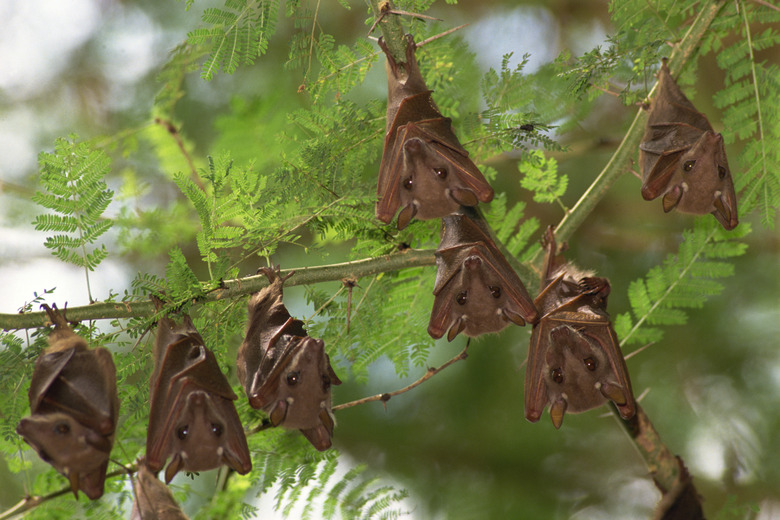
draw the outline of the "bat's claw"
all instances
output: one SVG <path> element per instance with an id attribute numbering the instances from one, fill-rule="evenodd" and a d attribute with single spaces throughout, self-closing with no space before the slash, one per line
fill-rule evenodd
<path id="1" fill-rule="evenodd" d="M 293 276 L 295 272 L 294 270 L 289 272 L 283 277 L 281 275 L 280 267 L 281 266 L 277 265 L 272 267 L 261 267 L 257 269 L 257 274 L 264 274 L 268 279 L 271 284 L 278 280 L 283 283 L 292 276 Z"/>
<path id="2" fill-rule="evenodd" d="M 585 294 L 600 295 L 598 296 L 604 297 L 608 296 L 611 288 L 609 283 L 606 278 L 598 277 L 585 277 L 580 280 L 578 284 Z"/>

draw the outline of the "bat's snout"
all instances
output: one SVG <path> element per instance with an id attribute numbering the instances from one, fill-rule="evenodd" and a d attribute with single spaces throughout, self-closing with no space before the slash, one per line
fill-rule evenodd
<path id="1" fill-rule="evenodd" d="M 464 268 L 471 270 L 475 270 L 480 268 L 482 264 L 482 259 L 477 255 L 469 255 L 464 261 Z"/>

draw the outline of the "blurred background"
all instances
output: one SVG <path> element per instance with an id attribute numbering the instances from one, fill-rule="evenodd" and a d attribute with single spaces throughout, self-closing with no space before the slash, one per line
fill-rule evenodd
<path id="1" fill-rule="evenodd" d="M 565 519 L 648 518 L 660 496 L 638 454 L 606 408 L 581 415 L 567 415 L 560 432 L 552 428 L 547 412 L 537 425 L 523 419 L 523 373 L 530 329 L 514 327 L 471 343 L 468 357 L 417 388 L 382 405 L 374 403 L 339 412 L 335 446 L 350 462 L 367 464 L 382 478 L 411 492 L 403 507 L 414 518 L 504 518 Z M 69 307 L 88 303 L 81 270 L 59 263 L 42 244 L 45 236 L 30 225 L 36 210 L 30 199 L 37 186 L 37 153 L 52 150 L 54 139 L 76 131 L 83 139 L 132 132 L 152 124 L 151 105 L 160 85 L 155 79 L 171 50 L 198 24 L 204 8 L 222 3 L 197 1 L 187 11 L 183 2 L 92 0 L 6 0 L 0 4 L 0 280 L 3 294 L 0 312 L 13 313 L 37 294 L 56 287 L 54 298 L 67 298 Z M 753 226 L 747 254 L 736 260 L 736 275 L 726 280 L 724 293 L 689 313 L 688 325 L 665 329 L 664 339 L 627 360 L 635 392 L 668 446 L 686 461 L 711 518 L 780 518 L 780 267 L 777 232 L 765 229 L 755 216 L 740 216 Z M 567 49 L 576 56 L 603 42 L 611 30 L 606 1 L 482 2 L 469 0 L 454 6 L 437 3 L 428 14 L 442 18 L 446 27 L 469 23 L 460 33 L 475 54 L 481 71 L 500 67 L 503 54 L 513 52 L 512 64 L 529 52 L 528 73 Z M 624 174 L 569 243 L 568 259 L 611 279 L 610 311 L 614 316 L 628 309 L 626 287 L 678 248 L 682 230 L 691 227 L 691 217 L 674 213 L 663 216 L 659 203 L 644 203 L 639 196 L 639 180 Z M 282 18 L 268 52 L 252 66 L 204 83 L 196 72 L 186 78 L 187 94 L 175 111 L 199 157 L 220 149 L 219 119 L 238 104 L 265 103 L 270 119 L 308 102 L 296 90 L 302 79 L 300 71 L 279 72 L 287 56 L 290 21 Z M 566 153 L 553 153 L 571 182 L 564 201 L 570 208 L 604 166 L 636 112 L 605 95 L 595 112 L 565 137 Z M 138 270 L 163 275 L 167 256 L 151 259 L 111 255 L 92 276 L 92 293 L 99 299 L 128 287 Z M 422 367 L 411 367 L 409 377 L 398 379 L 390 362 L 380 361 L 373 365 L 367 385 L 348 381 L 335 391 L 334 404 L 402 387 L 425 373 Z M 319 21 L 344 43 L 365 37 L 367 12 L 362 4 L 347 10 L 333 2 L 323 5 Z M 718 113 L 708 100 L 722 83 L 722 74 L 710 54 L 699 58 L 695 102 L 718 129 Z M 178 196 L 176 187 L 139 154 L 128 159 L 135 170 L 147 171 L 145 201 L 163 203 Z M 4 510 L 22 499 L 24 479 L 0 467 L 0 509 Z M 385 98 L 384 67 L 375 66 L 364 85 L 349 94 L 357 99 Z M 463 349 L 463 339 L 436 343 L 428 363 L 436 367 Z M 526 192 L 515 196 L 529 200 L 527 214 L 539 218 L 543 226 L 561 219 L 555 207 L 534 204 Z M 516 160 L 509 156 L 490 160 L 501 178 L 517 177 Z M 124 182 L 121 159 L 108 183 L 116 190 Z M 289 253 L 285 266 L 323 263 Z M 301 289 L 289 292 L 301 300 L 296 305 L 305 310 Z M 518 190 L 516 181 L 502 186 L 496 188 Z M 263 518 L 275 518 L 266 502 Z M 341 260 L 335 252 L 326 263 Z M 264 152 L 248 149 L 247 156 Z"/>

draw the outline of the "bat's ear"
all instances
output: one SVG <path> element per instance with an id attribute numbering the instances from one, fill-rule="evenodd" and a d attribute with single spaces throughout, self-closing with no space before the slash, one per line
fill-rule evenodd
<path id="1" fill-rule="evenodd" d="M 335 423 L 329 411 L 323 408 L 319 414 L 320 424 L 314 428 L 306 429 L 301 429 L 301 432 L 318 451 L 323 451 L 331 447 L 332 443 L 331 439 L 333 434 Z"/>
<path id="2" fill-rule="evenodd" d="M 725 194 L 716 194 L 713 204 L 717 210 L 711 212 L 726 230 L 732 230 L 738 225 L 738 221 L 736 209 L 736 201 L 730 197 L 725 196 Z"/>
<path id="3" fill-rule="evenodd" d="M 275 427 L 280 425 L 285 419 L 287 415 L 288 407 L 287 401 L 279 400 L 270 412 L 269 416 L 272 424 Z"/>
<path id="4" fill-rule="evenodd" d="M 342 382 L 333 369 L 331 365 L 329 355 L 325 354 L 327 369 L 328 375 L 330 378 L 330 383 L 333 385 L 338 385 L 342 384 Z"/>
<path id="5" fill-rule="evenodd" d="M 406 228 L 417 213 L 417 205 L 413 202 L 409 202 L 400 212 L 398 216 L 397 223 L 397 228 L 399 231 Z"/>
<path id="6" fill-rule="evenodd" d="M 662 204 L 664 212 L 667 213 L 673 210 L 679 203 L 682 197 L 683 191 L 679 185 L 675 185 L 670 191 L 665 194 L 662 200 Z"/>

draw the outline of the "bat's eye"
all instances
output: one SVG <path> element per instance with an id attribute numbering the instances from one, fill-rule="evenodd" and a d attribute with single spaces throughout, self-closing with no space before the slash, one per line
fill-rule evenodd
<path id="1" fill-rule="evenodd" d="M 329 376 L 327 375 L 323 375 L 322 378 L 323 390 L 327 392 L 331 385 L 331 380 Z"/>
<path id="2" fill-rule="evenodd" d="M 433 170 L 437 177 L 441 180 L 447 179 L 446 178 L 448 174 L 447 170 L 444 168 L 434 168 Z"/>
<path id="3" fill-rule="evenodd" d="M 683 168 L 685 172 L 690 172 L 693 168 L 695 164 L 696 161 L 687 161 L 683 164 Z"/>
<path id="4" fill-rule="evenodd" d="M 299 372 L 295 371 L 297 372 L 292 372 L 287 375 L 287 381 L 288 385 L 294 385 L 298 383 L 299 381 Z"/>
<path id="5" fill-rule="evenodd" d="M 188 353 L 188 357 L 191 359 L 194 359 L 200 356 L 200 351 L 199 347 L 195 346 L 193 346 Z"/>
<path id="6" fill-rule="evenodd" d="M 465 305 L 467 301 L 467 292 L 463 292 L 459 293 L 456 298 L 456 302 L 460 305 Z"/>
<path id="7" fill-rule="evenodd" d="M 719 166 L 718 169 L 718 174 L 720 179 L 724 179 L 726 175 L 726 170 L 723 166 Z"/>
<path id="8" fill-rule="evenodd" d="M 222 425 L 217 423 L 212 423 L 211 426 L 211 430 L 213 434 L 217 437 L 221 436 L 223 432 L 224 429 Z"/>
<path id="9" fill-rule="evenodd" d="M 501 288 L 498 286 L 490 286 L 489 289 L 491 293 L 491 295 L 495 298 L 500 298 L 501 294 Z"/>
<path id="10" fill-rule="evenodd" d="M 59 422 L 61 423 L 57 423 L 54 427 L 54 432 L 58 434 L 64 435 L 70 433 L 70 426 L 65 422 Z"/>
<path id="11" fill-rule="evenodd" d="M 586 367 L 589 371 L 595 371 L 597 367 L 597 362 L 592 357 L 588 357 L 583 360 L 584 363 Z"/>
<path id="12" fill-rule="evenodd" d="M 563 383 L 564 379 L 563 371 L 559 368 L 556 368 L 550 371 L 552 372 L 550 373 L 551 377 L 556 383 L 561 384 Z"/>
<path id="13" fill-rule="evenodd" d="M 403 181 L 403 187 L 408 190 L 411 190 L 413 186 L 413 181 L 411 177 L 409 177 Z"/>
<path id="14" fill-rule="evenodd" d="M 189 434 L 189 430 L 188 425 L 186 425 L 179 428 L 176 433 L 177 433 L 177 437 L 181 440 L 185 440 Z"/>

